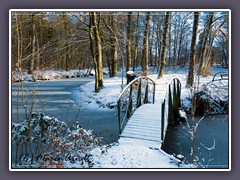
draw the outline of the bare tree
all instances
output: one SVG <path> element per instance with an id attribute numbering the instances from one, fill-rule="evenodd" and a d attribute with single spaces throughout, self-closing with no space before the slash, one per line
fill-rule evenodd
<path id="1" fill-rule="evenodd" d="M 89 31 L 90 43 L 90 47 L 93 59 L 95 71 L 95 92 L 99 92 L 100 88 L 102 88 L 103 84 L 103 80 L 102 63 L 102 47 L 100 33 L 100 14 L 96 15 L 98 14 L 95 12 L 90 12 L 89 14 L 90 20 Z M 95 47 L 93 41 L 93 40 L 95 40 Z M 98 17 L 98 23 L 97 20 L 97 15 Z"/>
<path id="2" fill-rule="evenodd" d="M 194 17 L 193 30 L 192 34 L 191 51 L 190 58 L 189 69 L 188 73 L 187 84 L 186 86 L 191 87 L 193 84 L 194 80 L 195 68 L 196 52 L 196 48 L 197 34 L 198 26 L 199 16 L 199 12 L 194 12 Z"/>
<path id="3" fill-rule="evenodd" d="M 138 53 L 138 49 L 139 37 L 139 11 L 137 14 L 137 19 L 135 33 L 135 45 L 134 52 L 133 67 L 133 71 L 134 71 L 136 66 L 137 66 Z"/>
<path id="4" fill-rule="evenodd" d="M 143 72 L 147 72 L 148 70 L 148 51 L 149 47 L 148 49 L 149 43 L 148 39 L 149 37 L 149 33 L 150 17 L 150 12 L 147 12 L 146 19 L 145 29 L 144 33 L 143 46 L 142 63 L 142 70 Z"/>
<path id="5" fill-rule="evenodd" d="M 110 35 L 111 43 L 111 49 L 112 65 L 112 77 L 116 77 L 117 76 L 118 58 L 118 48 L 116 37 L 117 39 L 116 34 L 116 16 L 114 12 L 111 16 L 111 23 L 112 31 L 110 31 L 111 37 Z"/>
<path id="6" fill-rule="evenodd" d="M 131 54 L 131 46 L 132 40 L 131 36 L 132 32 L 132 12 L 128 12 L 127 29 L 127 37 L 126 50 L 127 58 L 126 71 L 129 71 L 130 70 L 131 62 L 132 62 L 131 57 L 132 59 Z"/>
<path id="7" fill-rule="evenodd" d="M 157 79 L 158 77 L 158 79 L 161 78 L 163 77 L 161 76 L 163 76 L 166 64 L 166 48 L 168 41 L 168 28 L 170 20 L 171 14 L 171 12 L 166 12 L 165 27 L 164 26 L 163 42 L 161 56 L 161 65 L 159 71 Z"/>
<path id="8" fill-rule="evenodd" d="M 34 15 L 35 17 L 34 13 L 32 13 L 30 14 L 31 20 L 31 37 L 30 35 L 31 41 L 31 47 L 32 53 L 31 57 L 32 57 L 29 62 L 28 74 L 33 74 L 34 67 L 35 55 L 36 41 L 35 37 L 36 31 L 36 26 L 34 18 Z"/>
<path id="9" fill-rule="evenodd" d="M 68 53 L 69 49 L 68 41 L 65 41 L 65 42 L 64 46 L 65 45 L 63 54 L 64 58 L 63 64 L 64 62 L 65 66 L 65 70 L 68 71 L 69 67 L 68 68 L 69 64 L 70 55 L 69 51 Z M 67 22 L 67 12 L 63 12 L 62 15 L 62 23 L 64 32 L 65 40 L 69 34 L 69 32 Z"/>
<path id="10" fill-rule="evenodd" d="M 203 67 L 202 74 L 205 76 L 208 74 L 207 71 L 209 67 L 210 63 L 209 65 L 210 59 L 212 52 L 213 43 L 221 28 L 224 24 L 226 20 L 224 18 L 224 21 L 218 26 L 213 35 L 211 39 L 211 41 L 209 47 L 208 53 L 204 61 L 204 65 Z"/>
<path id="11" fill-rule="evenodd" d="M 200 63 L 198 69 L 198 75 L 202 75 L 204 60 L 206 58 L 207 52 L 207 42 L 208 38 L 210 35 L 212 29 L 212 25 L 214 16 L 214 12 L 210 12 L 209 18 L 206 20 L 208 21 L 206 30 L 203 41 L 201 54 L 200 57 Z"/>
<path id="12" fill-rule="evenodd" d="M 100 89 L 103 85 L 103 80 L 102 63 L 102 48 L 101 39 L 99 31 L 100 31 L 100 21 L 99 23 L 100 19 L 100 14 L 99 12 L 98 16 L 96 12 L 93 12 L 93 21 L 94 31 L 96 42 L 95 40 L 96 45 L 97 53 L 98 70 L 98 77 L 99 87 Z M 97 15 L 99 20 L 97 24 Z"/>
<path id="13" fill-rule="evenodd" d="M 94 43 L 93 40 L 94 42 L 93 23 L 93 13 L 89 13 L 89 19 L 90 17 L 89 25 L 89 29 L 88 33 L 89 32 L 90 48 L 92 56 L 92 59 L 94 63 L 95 75 L 95 92 L 98 92 L 99 90 L 98 74 L 98 65 L 95 53 Z"/>

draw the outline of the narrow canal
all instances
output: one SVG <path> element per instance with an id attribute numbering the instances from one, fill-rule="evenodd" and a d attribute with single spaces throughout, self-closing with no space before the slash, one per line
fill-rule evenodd
<path id="1" fill-rule="evenodd" d="M 186 122 L 182 124 L 177 124 L 169 125 L 164 143 L 162 149 L 169 154 L 173 155 L 176 157 L 183 154 L 185 163 L 192 163 L 194 158 L 195 163 L 198 168 L 229 168 L 229 123 L 229 119 L 227 115 L 215 115 L 213 116 L 205 117 L 199 124 L 196 132 L 194 136 L 192 136 L 190 133 L 192 129 L 188 127 Z M 188 117 L 190 126 L 194 125 L 199 121 L 201 117 L 195 117 L 193 122 L 191 117 Z M 194 137 L 194 141 L 190 138 Z M 194 151 L 191 150 L 194 148 Z"/>

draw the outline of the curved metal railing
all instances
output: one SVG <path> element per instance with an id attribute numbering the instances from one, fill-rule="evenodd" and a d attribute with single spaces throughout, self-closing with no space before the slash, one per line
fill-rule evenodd
<path id="1" fill-rule="evenodd" d="M 155 83 L 151 78 L 144 76 L 140 76 L 132 81 L 123 89 L 118 98 L 117 104 L 118 112 L 118 114 L 119 134 L 121 134 L 128 120 L 137 108 L 138 108 L 143 104 L 149 103 L 153 103 L 154 105 L 155 95 Z"/>
<path id="2" fill-rule="evenodd" d="M 179 113 L 179 108 L 181 108 L 181 84 L 179 79 L 177 78 L 173 78 L 170 82 L 168 86 L 165 97 L 162 103 L 161 116 L 161 128 L 162 126 L 161 133 L 161 139 L 163 142 L 165 136 L 168 124 L 172 124 L 177 122 L 178 121 Z"/>

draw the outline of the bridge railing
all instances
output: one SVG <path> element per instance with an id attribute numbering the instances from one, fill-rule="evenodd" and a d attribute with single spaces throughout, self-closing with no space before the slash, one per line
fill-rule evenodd
<path id="1" fill-rule="evenodd" d="M 165 97 L 162 103 L 161 110 L 161 133 L 161 138 L 162 142 L 164 140 L 168 124 L 172 124 L 178 121 L 179 113 L 179 109 L 181 106 L 181 84 L 178 78 L 173 78 L 170 82 L 167 89 Z"/>
<path id="2" fill-rule="evenodd" d="M 148 103 L 153 103 L 154 105 L 155 95 L 155 83 L 151 78 L 144 76 L 140 76 L 132 81 L 123 89 L 118 98 L 117 104 L 118 112 L 118 114 L 119 134 L 121 134 L 128 120 L 137 108 L 138 108 L 142 105 Z"/>

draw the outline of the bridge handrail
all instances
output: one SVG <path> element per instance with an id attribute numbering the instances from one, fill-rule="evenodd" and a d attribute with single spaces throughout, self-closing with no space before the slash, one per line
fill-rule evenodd
<path id="1" fill-rule="evenodd" d="M 178 108 L 182 107 L 181 106 L 181 83 L 179 79 L 177 78 L 172 78 L 169 83 L 168 85 L 168 89 L 166 90 L 165 97 L 162 103 L 161 117 L 161 124 L 162 122 L 161 128 L 162 126 L 161 133 L 161 139 L 163 142 L 165 136 L 168 124 L 176 122 L 176 120 L 178 113 Z"/>
<path id="2" fill-rule="evenodd" d="M 140 79 L 148 79 L 152 81 L 155 87 L 156 82 L 155 84 L 155 81 L 150 78 L 146 76 L 140 76 L 136 78 L 127 85 L 121 92 L 118 97 L 117 101 L 119 101 L 119 100 L 126 90 L 133 84 Z"/>
<path id="3" fill-rule="evenodd" d="M 139 87 L 140 87 L 140 89 L 142 88 L 141 84 L 141 80 L 143 79 L 147 81 L 146 87 L 144 95 L 144 103 L 149 103 L 148 98 L 149 84 L 148 79 L 153 85 L 153 93 L 152 102 L 154 105 L 155 97 L 155 86 L 156 84 L 154 80 L 146 76 L 139 76 L 130 82 L 122 91 L 118 97 L 117 101 L 118 115 L 119 133 L 120 135 L 125 126 L 124 124 L 126 120 L 128 120 L 132 114 L 132 108 L 133 110 L 132 103 L 132 90 L 133 86 L 136 82 L 140 81 L 140 85 L 136 87 L 138 88 L 137 90 L 139 94 L 139 90 Z M 128 105 L 126 113 L 122 122 L 121 121 L 121 100 L 123 96 L 129 89 L 130 91 L 128 97 L 127 97 L 129 100 L 130 101 Z M 141 100 L 141 94 L 140 97 L 140 103 L 139 105 L 138 98 L 138 94 L 137 96 L 137 101 L 136 108 L 138 108 L 142 105 Z M 140 94 L 142 93 L 141 90 L 140 90 Z M 129 111 L 130 108 L 130 113 Z"/>

